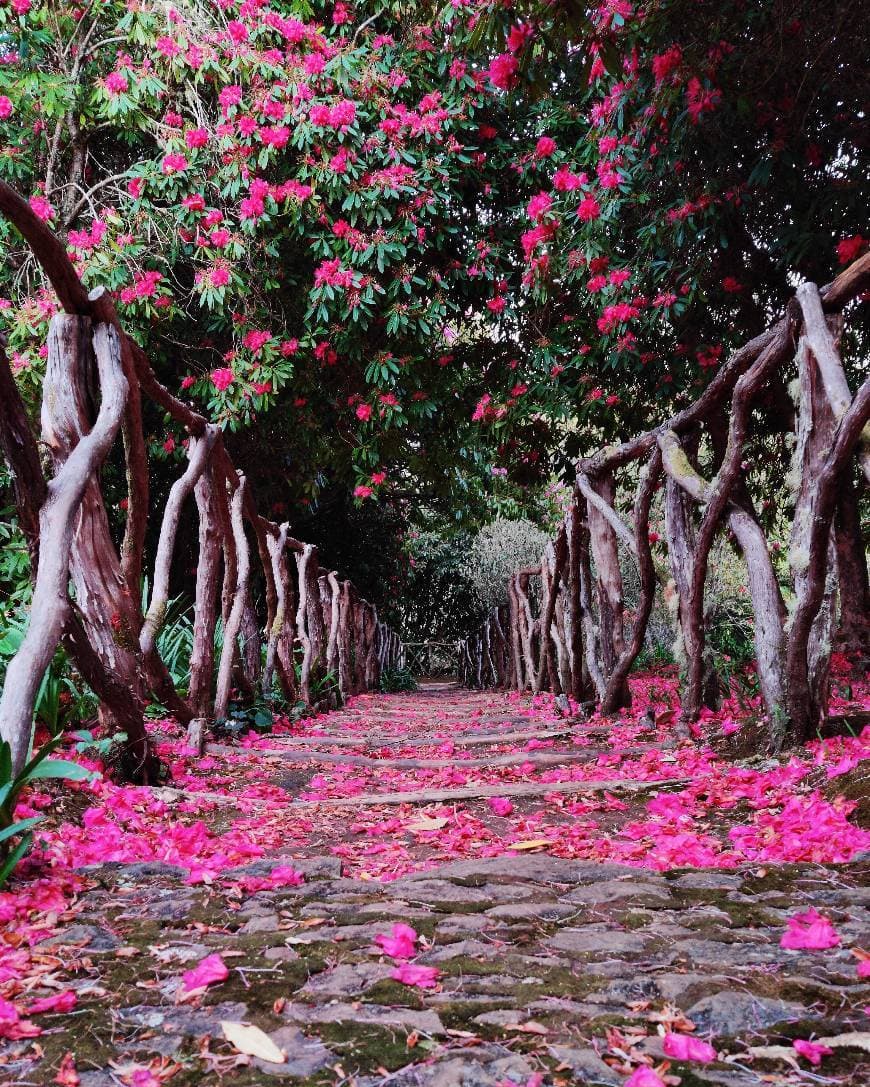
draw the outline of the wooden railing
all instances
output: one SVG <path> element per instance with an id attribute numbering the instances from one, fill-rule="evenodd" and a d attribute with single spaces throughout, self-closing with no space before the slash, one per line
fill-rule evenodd
<path id="1" fill-rule="evenodd" d="M 42 410 L 42 440 L 52 471 L 45 478 L 36 440 L 4 353 L 0 350 L 0 447 L 11 469 L 20 521 L 30 549 L 35 579 L 29 622 L 21 647 L 9 663 L 0 703 L 0 734 L 10 744 L 16 769 L 27 758 L 38 687 L 60 641 L 100 700 L 102 714 L 128 738 L 137 777 L 148 782 L 157 774 L 142 715 L 151 693 L 189 728 L 190 741 L 201 745 L 206 724 L 226 717 L 232 686 L 269 696 L 276 678 L 286 700 L 300 699 L 310 706 L 378 687 L 382 670 L 396 664 L 402 652 L 400 640 L 348 581 L 320 566 L 316 547 L 291 537 L 288 524 L 277 524 L 259 514 L 252 490 L 224 448 L 221 431 L 159 383 L 143 350 L 124 332 L 108 294 L 100 288 L 87 294 L 61 242 L 12 188 L 0 182 L 0 210 L 22 233 L 55 289 L 62 309 L 51 320 Z M 181 511 L 192 495 L 199 515 L 199 544 L 194 611 L 194 641 L 188 697 L 181 699 L 158 652 L 158 640 L 169 598 L 169 577 Z M 150 511 L 148 460 L 142 424 L 142 397 L 148 397 L 188 433 L 187 466 L 172 487 L 162 514 L 147 612 L 143 614 L 139 587 L 146 567 L 145 530 Z M 112 540 L 99 473 L 120 432 L 123 442 L 128 484 L 126 530 L 120 551 Z M 257 615 L 251 591 L 252 565 L 258 560 L 265 585 L 265 615 Z M 219 604 L 224 624 L 222 649 L 216 661 L 214 647 Z M 321 683 L 332 672 L 334 684 Z"/>
<path id="2" fill-rule="evenodd" d="M 404 655 L 401 664 L 417 677 L 439 677 L 454 676 L 458 675 L 461 643 L 453 642 L 424 641 L 426 642 L 403 642 Z"/>
<path id="3" fill-rule="evenodd" d="M 696 401 L 679 413 L 625 443 L 605 448 L 578 463 L 573 499 L 559 531 L 536 566 L 514 572 L 507 586 L 508 606 L 492 611 L 478 632 L 463 645 L 461 679 L 466 685 L 561 691 L 579 701 L 597 701 L 605 713 L 614 713 L 631 701 L 626 679 L 643 646 L 658 583 L 677 599 L 677 622 L 684 666 L 682 721 L 691 722 L 720 695 L 717 678 L 712 672 L 705 621 L 705 587 L 713 542 L 726 526 L 748 564 L 747 590 L 754 616 L 757 672 L 772 750 L 810 738 L 826 714 L 834 630 L 853 651 L 867 655 L 870 626 L 870 594 L 856 491 L 870 480 L 870 380 L 851 395 L 840 354 L 844 307 L 870 286 L 870 253 L 859 259 L 823 290 L 804 282 L 781 320 L 735 353 Z M 794 357 L 794 423 L 784 428 L 794 446 L 790 485 L 793 514 L 788 537 L 789 569 L 785 597 L 755 505 L 770 495 L 751 493 L 746 460 L 764 448 L 765 435 L 782 429 L 783 412 L 774 420 L 768 405 L 784 399 L 783 371 Z M 637 567 L 641 594 L 631 622 L 626 622 L 620 552 Z M 661 550 L 650 533 L 650 513 L 657 493 L 664 522 Z M 712 479 L 703 477 L 702 459 L 712 466 Z"/>

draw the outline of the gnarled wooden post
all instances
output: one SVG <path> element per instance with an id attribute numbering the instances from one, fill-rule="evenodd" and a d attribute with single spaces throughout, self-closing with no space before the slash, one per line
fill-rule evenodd
<path id="1" fill-rule="evenodd" d="M 602 712 L 607 714 L 616 712 L 625 702 L 624 690 L 627 686 L 627 676 L 643 645 L 648 622 L 653 606 L 656 583 L 656 573 L 649 540 L 649 520 L 652 498 L 660 477 L 662 460 L 660 451 L 656 448 L 651 455 L 638 487 L 634 508 L 635 533 L 634 550 L 639 565 L 641 588 L 630 640 L 623 650 L 608 678 L 607 687 L 602 702 Z"/>
<path id="2" fill-rule="evenodd" d="M 226 719 L 230 696 L 233 672 L 233 667 L 249 583 L 250 567 L 250 554 L 244 526 L 243 508 L 246 483 L 241 475 L 230 505 L 230 525 L 234 544 L 236 580 L 229 613 L 225 622 L 223 643 L 218 672 L 215 705 L 215 720 L 222 721 Z"/>
<path id="3" fill-rule="evenodd" d="M 20 648 L 9 664 L 0 703 L 0 736 L 10 744 L 14 773 L 21 770 L 28 757 L 36 698 L 44 674 L 56 650 L 69 615 L 67 590 L 75 530 L 83 501 L 120 428 L 128 389 L 123 373 L 117 335 L 107 325 L 99 325 L 94 332 L 93 342 L 102 393 L 101 405 L 94 424 L 78 432 L 81 374 L 91 329 L 89 319 L 58 314 L 53 320 L 54 333 L 50 342 L 49 371 L 56 381 L 54 410 L 45 413 L 46 440 L 51 443 L 57 471 L 47 487 L 47 496 L 40 512 L 40 558 L 28 625 Z M 141 735 L 130 737 L 144 771 L 150 762 L 147 735 L 140 720 Z M 59 402 L 64 392 L 72 399 L 68 406 Z"/>
<path id="4" fill-rule="evenodd" d="M 627 531 L 621 532 L 618 526 L 624 527 L 613 509 L 616 491 L 612 472 L 607 471 L 587 481 L 583 473 L 578 474 L 578 486 L 586 498 L 590 536 L 597 577 L 596 594 L 598 605 L 598 623 L 602 669 L 605 680 L 611 675 L 624 649 L 624 611 L 623 584 L 619 561 L 618 536 L 625 535 L 626 546 L 634 546 Z M 613 711 L 631 703 L 627 684 L 623 683 L 616 698 L 610 700 Z"/>
<path id="5" fill-rule="evenodd" d="M 208 463 L 193 488 L 199 519 L 199 549 L 197 565 L 188 703 L 193 717 L 188 728 L 188 743 L 199 751 L 204 747 L 206 727 L 213 715 L 212 688 L 214 677 L 215 634 L 217 614 L 222 535 L 218 503 L 214 492 L 216 485 L 213 466 Z"/>
<path id="6" fill-rule="evenodd" d="M 267 645 L 262 680 L 262 690 L 264 695 L 268 697 L 273 682 L 278 645 L 287 616 L 286 584 L 281 567 L 281 559 L 285 550 L 290 525 L 286 522 L 280 525 L 277 536 L 267 533 L 266 540 L 276 593 L 275 608 L 267 634 Z"/>
<path id="7" fill-rule="evenodd" d="M 813 627 L 827 591 L 831 525 L 836 505 L 839 482 L 870 418 L 870 379 L 864 383 L 839 421 L 832 446 L 817 477 L 814 489 L 806 539 L 807 558 L 790 626 L 786 665 L 788 685 L 789 717 L 794 738 L 799 742 L 808 738 L 818 723 L 819 705 L 810 672 L 810 658 L 809 645 Z"/>
<path id="8" fill-rule="evenodd" d="M 174 545 L 183 504 L 204 472 L 218 433 L 218 428 L 209 426 L 201 438 L 191 438 L 188 449 L 188 465 L 184 473 L 172 485 L 164 511 L 154 567 L 151 600 L 139 636 L 140 649 L 147 655 L 154 652 L 157 637 L 163 625 L 169 594 L 169 579 Z"/>

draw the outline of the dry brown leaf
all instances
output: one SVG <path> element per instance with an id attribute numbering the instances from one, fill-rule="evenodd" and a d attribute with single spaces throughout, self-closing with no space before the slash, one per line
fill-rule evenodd
<path id="1" fill-rule="evenodd" d="M 422 833 L 441 829 L 447 825 L 449 821 L 446 817 L 429 817 L 424 815 L 420 817 L 412 822 L 405 825 L 405 830 L 414 833 Z"/>
<path id="2" fill-rule="evenodd" d="M 529 1021 L 525 1023 L 505 1026 L 507 1031 L 514 1032 L 541 1035 L 548 1035 L 549 1029 L 543 1025 L 535 1021 Z"/>
<path id="3" fill-rule="evenodd" d="M 249 1024 L 221 1021 L 221 1025 L 225 1038 L 241 1053 L 259 1058 L 271 1063 L 281 1064 L 286 1062 L 286 1054 L 257 1026 Z"/>
<path id="4" fill-rule="evenodd" d="M 551 839 L 532 839 L 520 841 L 509 844 L 507 848 L 513 851 L 527 851 L 540 849 L 553 844 Z"/>

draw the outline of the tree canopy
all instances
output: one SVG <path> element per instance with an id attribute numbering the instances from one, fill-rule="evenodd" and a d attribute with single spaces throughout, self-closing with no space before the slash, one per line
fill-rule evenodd
<path id="1" fill-rule="evenodd" d="M 336 487 L 410 511 L 434 509 L 449 520 L 518 513 L 516 499 L 571 471 L 573 458 L 693 399 L 736 345 L 764 326 L 796 274 L 820 281 L 862 251 L 861 216 L 866 205 L 866 139 L 860 97 L 869 21 L 848 4 L 671 0 L 450 5 L 276 3 L 14 2 L 0 9 L 0 114 L 3 130 L 2 175 L 28 194 L 34 210 L 65 238 L 85 283 L 113 290 L 125 325 L 148 349 L 166 383 L 232 432 L 230 443 L 276 515 L 298 518 Z M 11 358 L 21 384 L 35 391 L 42 377 L 46 323 L 57 304 L 13 230 L 3 222 L 0 289 Z M 153 452 L 179 458 L 185 435 L 155 414 L 147 420 Z"/>

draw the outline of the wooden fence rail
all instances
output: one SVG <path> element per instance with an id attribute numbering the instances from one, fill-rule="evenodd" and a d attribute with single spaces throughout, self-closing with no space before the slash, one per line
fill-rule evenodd
<path id="1" fill-rule="evenodd" d="M 820 291 L 813 283 L 802 283 L 782 319 L 732 355 L 700 397 L 676 416 L 622 444 L 605 448 L 578 463 L 573 499 L 557 535 L 536 566 L 516 571 L 507 582 L 507 606 L 494 609 L 461 650 L 461 681 L 469 686 L 548 690 L 599 703 L 604 713 L 613 713 L 631 702 L 626 679 L 642 648 L 659 583 L 675 596 L 680 654 L 684 667 L 682 721 L 696 721 L 704 705 L 714 705 L 720 693 L 707 644 L 705 591 L 712 544 L 726 525 L 748 567 L 747 589 L 753 612 L 757 671 L 773 751 L 811 737 L 827 712 L 830 656 L 835 633 L 866 658 L 870 628 L 870 588 L 858 507 L 858 490 L 870 480 L 870 380 L 851 395 L 840 353 L 845 307 L 870 286 L 870 257 L 867 253 Z M 783 372 L 794 358 L 793 466 L 788 480 L 793 511 L 789 533 L 787 584 L 782 585 L 747 480 L 747 459 L 757 454 L 756 439 L 775 429 L 768 403 L 784 390 Z M 630 624 L 625 613 L 619 549 L 637 568 L 641 593 Z M 650 513 L 656 494 L 664 511 L 664 556 L 650 536 Z"/>
<path id="2" fill-rule="evenodd" d="M 29 621 L 21 647 L 9 664 L 0 703 L 0 736 L 10 744 L 16 770 L 28 756 L 37 691 L 58 644 L 62 642 L 101 702 L 101 712 L 111 725 L 127 734 L 135 778 L 152 781 L 158 770 L 144 724 L 144 707 L 152 692 L 189 730 L 190 741 L 201 746 L 207 723 L 226 718 L 232 687 L 269 696 L 276 677 L 284 697 L 311 705 L 378 688 L 382 670 L 396 666 L 403 650 L 397 634 L 379 620 L 376 608 L 335 572 L 320 568 L 316 547 L 292 538 L 287 524 L 277 524 L 259 514 L 253 493 L 224 447 L 221 430 L 159 383 L 143 350 L 125 334 L 108 294 L 100 288 L 87 294 L 61 242 L 13 189 L 0 181 L 0 210 L 24 236 L 57 293 L 62 310 L 50 321 L 41 439 L 50 456 L 51 479 L 43 473 L 38 446 L 4 353 L 0 349 L 0 448 L 11 470 L 20 520 L 33 561 L 34 589 Z M 157 648 L 169 598 L 169 577 L 181 511 L 193 496 L 199 519 L 199 545 L 193 622 L 194 640 L 188 696 L 181 699 Z M 148 462 L 142 422 L 142 396 L 150 398 L 188 433 L 187 466 L 171 488 L 163 513 L 151 578 L 151 601 L 143 616 L 139 581 L 146 568 L 145 531 L 148 514 Z M 112 539 L 98 473 L 120 432 L 123 442 L 128 484 L 126 530 L 120 550 Z M 257 560 L 265 585 L 265 615 L 257 615 L 250 585 Z M 225 626 L 222 651 L 215 661 L 215 631 L 219 613 Z"/>

